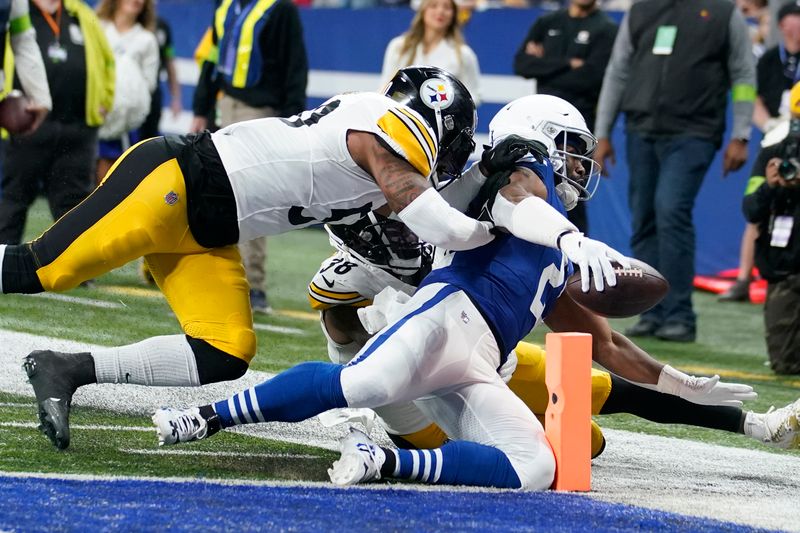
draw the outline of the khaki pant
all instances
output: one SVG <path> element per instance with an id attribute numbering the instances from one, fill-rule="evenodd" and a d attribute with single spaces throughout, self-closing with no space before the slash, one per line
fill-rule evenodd
<path id="1" fill-rule="evenodd" d="M 800 274 L 795 274 L 779 282 L 769 283 L 764 310 L 764 315 L 767 346 L 771 367 L 777 374 L 800 374 Z"/>
<path id="2" fill-rule="evenodd" d="M 245 243 L 241 243 L 239 247 L 246 273 L 251 289 L 265 291 L 267 247 L 265 236 Z M 271 107 L 253 108 L 238 100 L 225 94 L 218 102 L 221 126 L 224 127 L 237 122 L 277 116 L 277 110 Z"/>

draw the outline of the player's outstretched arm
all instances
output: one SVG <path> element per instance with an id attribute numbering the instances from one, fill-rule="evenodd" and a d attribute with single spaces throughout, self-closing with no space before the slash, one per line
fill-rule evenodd
<path id="1" fill-rule="evenodd" d="M 517 237 L 533 243 L 559 249 L 581 270 L 583 292 L 587 292 L 590 287 L 590 280 L 594 279 L 596 290 L 602 291 L 606 282 L 610 286 L 616 285 L 616 275 L 611 260 L 628 267 L 629 263 L 625 256 L 601 242 L 586 237 L 565 217 L 545 201 L 547 194 L 547 190 L 538 175 L 528 168 L 520 167 L 510 175 L 510 183 L 499 190 L 492 207 L 492 217 L 496 224 L 507 229 Z"/>
<path id="2" fill-rule="evenodd" d="M 385 196 L 389 206 L 399 217 L 421 240 L 446 249 L 455 251 L 471 249 L 490 242 L 493 238 L 488 224 L 472 219 L 450 206 L 419 172 L 409 163 L 392 153 L 379 143 L 374 135 L 361 132 L 351 132 L 348 137 L 348 146 L 351 154 L 356 162 L 373 177 Z"/>
<path id="3" fill-rule="evenodd" d="M 675 395 L 691 402 L 704 405 L 723 405 L 739 407 L 743 401 L 754 399 L 757 395 L 749 385 L 721 382 L 719 376 L 707 377 L 699 377 L 688 375 L 670 366 L 659 362 L 620 333 L 612 330 L 607 320 L 578 305 L 568 294 L 562 294 L 554 308 L 545 319 L 545 323 L 555 332 L 583 332 L 592 334 L 592 356 L 595 361 L 611 372 L 627 380 L 659 392 Z"/>

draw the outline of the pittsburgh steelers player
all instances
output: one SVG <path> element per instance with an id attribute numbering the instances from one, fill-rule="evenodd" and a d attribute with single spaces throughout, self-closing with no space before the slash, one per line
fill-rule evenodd
<path id="1" fill-rule="evenodd" d="M 553 172 L 565 160 L 556 158 L 553 140 L 544 133 L 527 146 L 534 152 L 518 169 L 504 173 L 506 180 L 484 187 L 483 206 L 498 227 L 507 229 L 485 246 L 453 254 L 451 263 L 429 273 L 399 314 L 366 344 L 345 367 L 334 363 L 312 362 L 302 363 L 257 386 L 210 405 L 183 410 L 159 409 L 153 416 L 161 444 L 174 444 L 208 437 L 223 428 L 249 423 L 303 420 L 330 409 L 345 407 L 374 407 L 411 402 L 454 440 L 435 448 L 418 450 L 382 449 L 361 432 L 353 429 L 342 441 L 342 456 L 329 471 L 333 483 L 349 484 L 389 477 L 412 479 L 428 483 L 470 485 L 533 490 L 547 489 L 553 481 L 555 461 L 541 425 L 528 407 L 508 387 L 497 371 L 505 365 L 510 349 L 544 319 L 556 330 L 561 330 L 569 316 L 586 331 L 597 333 L 593 355 L 597 362 L 630 380 L 650 384 L 659 390 L 675 387 L 675 393 L 698 402 L 734 402 L 754 396 L 750 387 L 694 378 L 667 368 L 620 336 L 602 335 L 602 325 L 595 316 L 568 299 L 559 299 L 573 265 L 558 247 L 537 245 L 539 228 L 558 223 L 566 231 L 573 231 L 563 216 L 565 212 Z M 511 114 L 528 134 L 537 112 L 513 105 Z M 559 100 L 558 116 L 577 112 L 571 105 Z M 594 139 L 583 124 L 580 143 L 591 145 Z"/>
<path id="2" fill-rule="evenodd" d="M 23 364 L 35 392 L 41 429 L 59 450 L 69 446 L 69 411 L 74 390 L 89 383 L 127 383 L 154 386 L 194 386 L 241 377 L 257 350 L 247 285 L 237 243 L 319 223 L 349 223 L 384 204 L 425 241 L 456 250 L 474 248 L 493 239 L 488 226 L 451 208 L 435 188 L 439 173 L 458 176 L 474 146 L 475 106 L 466 88 L 450 74 L 435 67 L 411 67 L 398 71 L 384 93 L 357 93 L 334 96 L 318 108 L 288 119 L 272 118 L 237 123 L 214 133 L 159 137 L 135 145 L 119 159 L 96 190 L 37 239 L 19 246 L 0 246 L 0 293 L 29 293 L 67 290 L 142 256 L 179 321 L 183 334 L 150 338 L 131 345 L 70 354 L 39 350 L 28 355 Z M 613 283 L 614 275 L 607 258 L 599 266 Z M 607 248 L 589 246 L 604 258 Z M 460 187 L 481 186 L 466 179 Z"/>
<path id="3" fill-rule="evenodd" d="M 387 307 L 407 300 L 431 269 L 434 255 L 432 247 L 421 242 L 402 222 L 385 217 L 379 212 L 372 212 L 353 225 L 326 226 L 336 253 L 324 261 L 308 287 L 308 295 L 312 308 L 320 311 L 321 326 L 328 342 L 328 355 L 333 362 L 347 364 L 374 333 L 386 324 L 386 314 L 397 314 L 400 310 Z M 685 424 L 744 434 L 768 445 L 784 448 L 800 448 L 800 400 L 782 408 L 765 413 L 745 412 L 737 405 L 700 405 L 626 381 L 611 373 L 592 369 L 592 414 L 628 413 L 659 423 Z M 383 406 L 375 409 L 385 430 L 397 447 L 422 449 L 439 447 L 447 441 L 445 433 L 412 404 Z M 517 363 L 508 384 L 543 424 L 549 393 L 545 383 L 545 351 L 539 346 L 521 340 L 508 356 Z M 565 206 L 574 205 L 574 198 L 584 201 L 591 196 L 582 190 L 583 185 L 592 183 L 582 158 L 591 154 L 578 154 L 578 143 L 555 147 L 559 154 L 550 154 L 565 160 L 564 172 L 556 171 L 564 186 L 573 187 L 577 194 L 571 195 Z M 490 125 L 493 139 L 502 131 L 522 131 L 508 126 L 508 110 L 526 106 L 555 109 L 549 97 L 529 96 L 518 100 L 497 115 Z M 592 458 L 602 453 L 606 443 L 600 427 L 592 421 Z M 496 151 L 486 153 L 481 164 L 476 164 L 466 173 L 491 166 L 491 158 L 503 157 Z M 580 324 L 571 324 L 571 316 L 564 316 L 564 330 L 579 331 Z M 558 143 L 563 128 L 552 139 Z M 510 368 L 505 368 L 502 375 L 508 377 Z M 546 114 L 537 111 L 537 116 L 547 118 Z M 569 123 L 569 119 L 551 118 Z"/>

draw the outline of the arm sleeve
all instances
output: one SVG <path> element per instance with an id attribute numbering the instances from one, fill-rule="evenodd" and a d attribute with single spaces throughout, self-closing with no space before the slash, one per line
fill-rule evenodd
<path id="1" fill-rule="evenodd" d="M 147 34 L 149 38 L 147 44 L 143 58 L 141 68 L 148 88 L 151 94 L 155 91 L 158 81 L 158 77 L 160 61 L 160 53 L 156 36 L 148 30 Z"/>
<path id="2" fill-rule="evenodd" d="M 450 206 L 435 189 L 429 188 L 399 212 L 398 216 L 403 223 L 422 240 L 435 246 L 454 251 L 469 250 L 483 245 L 491 241 L 493 237 L 487 225 L 469 217 Z"/>
<path id="3" fill-rule="evenodd" d="M 31 24 L 28 4 L 28 0 L 13 0 L 10 13 L 10 42 L 16 65 L 16 72 L 25 93 L 36 105 L 52 110 L 52 101 L 43 60 L 36 39 L 36 32 Z"/>
<path id="4" fill-rule="evenodd" d="M 201 63 L 199 78 L 195 88 L 192 104 L 193 114 L 196 116 L 207 116 L 216 105 L 216 98 L 219 86 L 215 71 L 219 53 L 218 47 L 219 41 L 213 19 L 210 28 L 211 41 L 209 53 L 203 59 Z M 203 40 L 197 48 L 199 49 L 203 44 Z"/>
<path id="5" fill-rule="evenodd" d="M 282 70 L 284 74 L 284 97 L 280 112 L 281 116 L 287 117 L 302 112 L 306 106 L 306 92 L 308 77 L 308 61 L 304 42 L 302 25 L 297 7 L 290 0 L 281 8 L 284 10 L 282 28 L 282 41 L 279 45 L 284 61 Z"/>
<path id="6" fill-rule="evenodd" d="M 536 196 L 529 196 L 517 204 L 513 204 L 498 193 L 492 208 L 492 217 L 496 224 L 509 230 L 514 236 L 532 243 L 557 249 L 558 238 L 565 233 L 579 231 L 569 220 L 544 200 Z"/>
<path id="7" fill-rule="evenodd" d="M 471 201 L 476 197 L 487 178 L 479 171 L 479 163 L 475 162 L 468 170 L 463 173 L 461 177 L 438 191 L 448 204 L 462 213 L 466 211 Z"/>
<path id="8" fill-rule="evenodd" d="M 608 138 L 619 111 L 623 95 L 630 73 L 630 61 L 634 50 L 629 29 L 629 11 L 623 19 L 614 43 L 609 63 L 606 70 L 598 103 L 595 131 L 597 138 Z"/>
<path id="9" fill-rule="evenodd" d="M 755 67 L 755 62 L 746 22 L 738 9 L 733 9 L 729 25 L 729 45 L 728 68 L 731 77 L 733 109 L 733 122 L 731 134 L 733 138 L 749 139 L 751 132 L 751 122 L 756 92 L 755 87 L 756 80 Z"/>

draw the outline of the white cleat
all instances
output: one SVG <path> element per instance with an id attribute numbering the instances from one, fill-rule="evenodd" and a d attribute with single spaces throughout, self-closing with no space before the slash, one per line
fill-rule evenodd
<path id="1" fill-rule="evenodd" d="M 331 482 L 337 485 L 344 486 L 381 479 L 380 470 L 386 458 L 385 452 L 363 432 L 351 427 L 348 435 L 341 439 L 340 444 L 341 456 L 339 460 L 335 461 L 328 471 Z"/>
<path id="2" fill-rule="evenodd" d="M 152 415 L 152 420 L 156 427 L 156 431 L 159 441 L 159 446 L 175 444 L 203 439 L 208 435 L 208 423 L 200 414 L 199 409 L 195 407 L 183 410 L 168 408 L 160 408 Z"/>
<path id="3" fill-rule="evenodd" d="M 763 428 L 763 435 L 760 439 L 764 444 L 785 449 L 793 449 L 800 448 L 800 399 L 780 409 L 771 408 L 767 413 L 757 416 Z"/>

